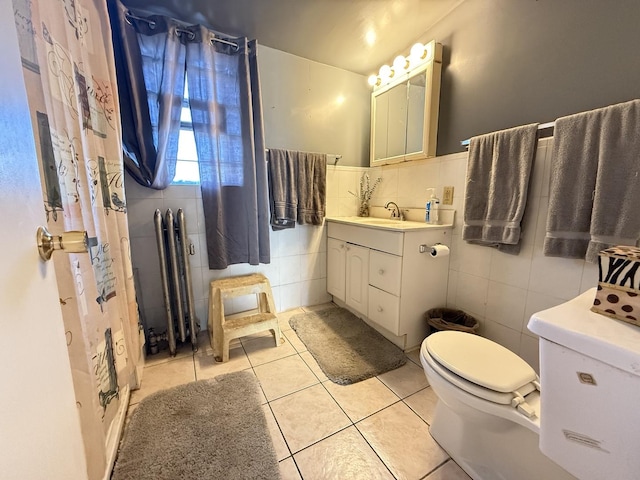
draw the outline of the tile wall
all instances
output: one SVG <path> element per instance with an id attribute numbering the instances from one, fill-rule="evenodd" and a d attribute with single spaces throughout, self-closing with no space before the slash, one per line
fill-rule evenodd
<path id="1" fill-rule="evenodd" d="M 468 244 L 461 239 L 461 230 L 467 153 L 453 154 L 425 161 L 371 169 L 371 176 L 381 175 L 383 179 L 375 199 L 379 206 L 390 200 L 396 201 L 401 207 L 421 207 L 428 197 L 426 187 L 437 187 L 437 196 L 442 199 L 443 186 L 451 185 L 455 187 L 453 208 L 457 211 L 453 232 L 448 286 L 447 307 L 463 309 L 481 321 L 481 334 L 503 345 L 521 356 L 538 370 L 538 338 L 526 328 L 528 320 L 533 313 L 560 304 L 597 285 L 598 267 L 581 260 L 545 257 L 542 251 L 548 207 L 551 147 L 552 138 L 539 141 L 523 228 L 522 250 L 518 256 L 508 255 L 491 248 Z"/>

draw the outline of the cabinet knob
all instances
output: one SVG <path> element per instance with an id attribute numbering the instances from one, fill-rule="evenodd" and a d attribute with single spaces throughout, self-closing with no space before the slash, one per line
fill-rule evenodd
<path id="1" fill-rule="evenodd" d="M 378 312 L 383 312 L 383 308 L 380 306 L 378 306 L 377 309 Z"/>
<path id="2" fill-rule="evenodd" d="M 381 276 L 382 275 L 385 273 L 385 270 L 383 269 L 379 269 L 378 272 Z"/>

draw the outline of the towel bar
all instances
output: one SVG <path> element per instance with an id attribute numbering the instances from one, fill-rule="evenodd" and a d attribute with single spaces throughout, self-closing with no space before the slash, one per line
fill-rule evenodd
<path id="1" fill-rule="evenodd" d="M 547 138 L 553 136 L 555 122 L 547 122 L 549 123 L 538 124 L 538 139 Z M 467 139 L 460 142 L 462 147 L 463 146 L 468 148 L 470 143 L 470 139 Z"/>

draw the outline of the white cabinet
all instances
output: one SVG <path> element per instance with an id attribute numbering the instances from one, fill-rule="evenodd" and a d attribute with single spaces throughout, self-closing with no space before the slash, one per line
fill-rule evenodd
<path id="1" fill-rule="evenodd" d="M 327 292 L 342 301 L 346 300 L 345 288 L 346 284 L 346 242 L 332 238 L 328 238 L 327 245 Z"/>
<path id="2" fill-rule="evenodd" d="M 336 298 L 363 315 L 367 314 L 369 254 L 369 249 L 334 238 L 328 238 L 327 247 L 327 291 Z"/>
<path id="3" fill-rule="evenodd" d="M 355 244 L 347 243 L 346 250 L 346 304 L 358 312 L 366 316 L 368 308 L 368 283 L 369 261 L 369 249 Z"/>
<path id="4" fill-rule="evenodd" d="M 445 227 L 420 230 L 399 231 L 328 221 L 328 248 L 327 289 L 334 297 L 335 302 L 352 310 L 389 339 L 405 350 L 420 345 L 428 330 L 424 314 L 428 309 L 446 306 L 446 296 L 448 279 L 449 257 L 432 258 L 427 247 L 426 253 L 421 253 L 421 245 L 430 246 L 437 243 L 450 245 L 450 228 Z"/>

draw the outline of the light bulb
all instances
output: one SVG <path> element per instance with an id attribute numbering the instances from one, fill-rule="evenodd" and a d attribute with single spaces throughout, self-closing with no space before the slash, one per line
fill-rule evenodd
<path id="1" fill-rule="evenodd" d="M 378 86 L 381 82 L 380 78 L 377 75 L 373 74 L 368 77 L 368 84 L 371 86 Z"/>
<path id="2" fill-rule="evenodd" d="M 424 46 L 424 54 L 423 58 L 427 60 L 429 60 L 433 55 L 433 48 L 432 50 L 433 45 L 434 44 L 430 43 Z"/>
<path id="3" fill-rule="evenodd" d="M 410 55 L 415 61 L 419 61 L 425 59 L 426 57 L 426 50 L 425 46 L 421 43 L 417 43 L 412 46 L 412 47 L 410 51 Z"/>
<path id="4" fill-rule="evenodd" d="M 409 62 L 404 56 L 400 55 L 394 59 L 393 64 L 393 68 L 397 71 L 399 72 L 406 69 L 409 65 Z"/>
<path id="5" fill-rule="evenodd" d="M 394 72 L 393 71 L 391 67 L 387 65 L 382 65 L 384 66 L 381 66 L 379 71 L 379 75 L 383 81 L 392 77 Z"/>

